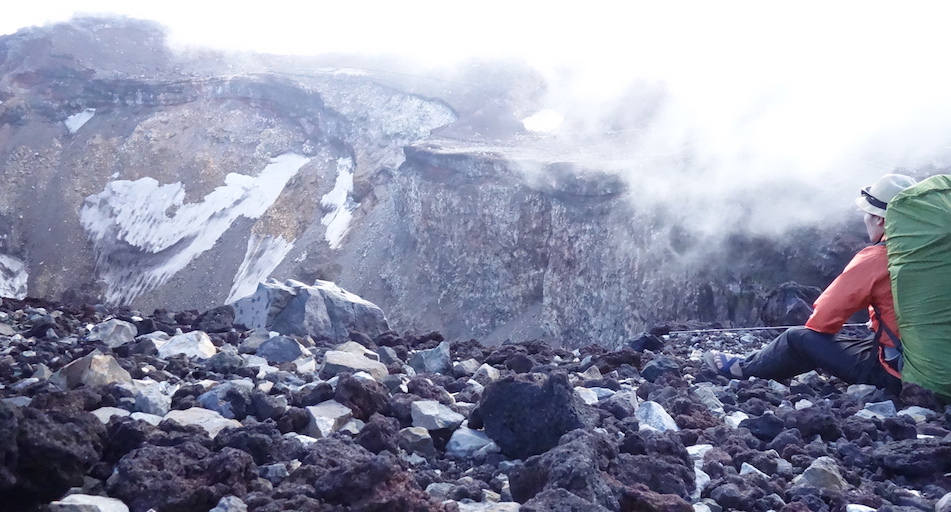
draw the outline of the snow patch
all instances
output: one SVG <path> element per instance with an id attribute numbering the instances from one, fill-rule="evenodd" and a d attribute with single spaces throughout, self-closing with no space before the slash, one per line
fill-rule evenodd
<path id="1" fill-rule="evenodd" d="M 28 273 L 24 262 L 16 258 L 5 255 L 0 255 L 0 297 L 5 297 L 17 299 L 22 299 L 27 297 L 27 289 Z"/>
<path id="2" fill-rule="evenodd" d="M 321 198 L 321 205 L 329 211 L 321 219 L 322 225 L 327 226 L 325 238 L 332 249 L 338 249 L 343 238 L 349 229 L 353 211 L 359 206 L 350 195 L 353 189 L 353 172 L 354 164 L 352 158 L 340 158 L 337 162 L 337 176 L 334 188 Z"/>
<path id="3" fill-rule="evenodd" d="M 522 120 L 522 124 L 527 130 L 535 132 L 549 132 L 553 131 L 562 125 L 565 119 L 563 115 L 551 109 L 544 109 Z"/>
<path id="4" fill-rule="evenodd" d="M 70 134 L 74 134 L 87 122 L 94 116 L 96 109 L 92 108 L 88 108 L 80 112 L 70 116 L 64 121 L 64 123 Z"/>
<path id="5" fill-rule="evenodd" d="M 258 283 L 266 280 L 270 274 L 291 250 L 295 244 L 286 240 L 281 236 L 276 237 L 253 234 L 248 241 L 245 257 L 236 275 L 229 295 L 225 302 L 229 304 L 237 300 L 253 294 L 256 290 Z"/>
<path id="6" fill-rule="evenodd" d="M 130 303 L 142 294 L 163 284 L 198 256 L 212 247 L 240 216 L 256 220 L 273 204 L 287 183 L 310 159 L 301 155 L 289 153 L 274 158 L 256 177 L 233 173 L 226 176 L 224 185 L 218 187 L 198 202 L 185 203 L 184 187 L 180 182 L 163 185 L 151 177 L 133 181 L 121 180 L 108 183 L 103 192 L 87 197 L 80 213 L 80 220 L 96 248 L 98 273 L 106 285 L 106 300 L 113 304 Z"/>

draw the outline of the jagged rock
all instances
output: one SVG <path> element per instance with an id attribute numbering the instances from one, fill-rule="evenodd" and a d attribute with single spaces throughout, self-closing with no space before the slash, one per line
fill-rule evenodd
<path id="1" fill-rule="evenodd" d="M 188 442 L 175 446 L 145 446 L 131 451 L 119 461 L 112 476 L 107 480 L 107 492 L 128 504 L 131 512 L 144 512 L 150 509 L 186 512 L 205 512 L 215 506 L 225 495 L 246 493 L 248 484 L 257 477 L 252 456 L 242 451 L 228 447 L 213 453 L 207 448 L 195 442 Z"/>
<path id="2" fill-rule="evenodd" d="M 235 496 L 224 496 L 214 508 L 208 512 L 247 512 L 248 510 L 247 505 L 239 498 Z"/>
<path id="3" fill-rule="evenodd" d="M 229 428 L 238 428 L 242 425 L 238 421 L 226 418 L 214 411 L 196 407 L 193 407 L 185 410 L 177 410 L 171 411 L 164 416 L 164 420 L 173 420 L 183 425 L 197 425 L 203 428 L 211 438 L 215 438 L 222 429 Z"/>
<path id="4" fill-rule="evenodd" d="M 810 485 L 821 489 L 840 490 L 846 489 L 849 485 L 842 476 L 837 463 L 833 458 L 824 456 L 818 458 L 799 476 L 794 479 L 793 484 Z"/>
<path id="5" fill-rule="evenodd" d="M 238 351 L 242 354 L 254 353 L 259 349 L 260 345 L 272 337 L 270 332 L 265 329 L 255 329 L 238 345 Z"/>
<path id="6" fill-rule="evenodd" d="M 204 312 L 193 322 L 192 327 L 196 330 L 208 333 L 220 333 L 227 332 L 233 329 L 233 324 L 235 317 L 235 313 L 234 308 L 230 305 L 225 305 Z"/>
<path id="7" fill-rule="evenodd" d="M 476 414 L 476 425 L 470 417 L 470 424 L 474 429 L 484 425 L 484 431 L 499 446 L 503 453 L 515 458 L 523 458 L 545 452 L 556 445 L 563 434 L 575 429 L 592 426 L 595 421 L 595 413 L 577 399 L 565 373 L 555 373 L 540 381 L 534 374 L 525 374 L 504 378 L 486 386 Z"/>
<path id="8" fill-rule="evenodd" d="M 399 431 L 398 436 L 398 446 L 410 453 L 420 453 L 424 455 L 434 455 L 436 451 L 433 440 L 428 429 L 421 427 L 407 427 Z"/>
<path id="9" fill-rule="evenodd" d="M 472 379 L 484 386 L 499 379 L 501 376 L 499 370 L 492 366 L 487 364 L 482 364 L 477 370 L 473 376 Z"/>
<path id="10" fill-rule="evenodd" d="M 305 407 L 309 417 L 308 423 L 303 433 L 315 438 L 319 438 L 326 437 L 342 428 L 353 416 L 351 409 L 340 403 L 334 400 L 328 400 L 313 406 Z"/>
<path id="11" fill-rule="evenodd" d="M 892 441 L 874 449 L 872 457 L 876 464 L 893 474 L 912 476 L 924 476 L 947 472 L 951 471 L 951 439 L 933 439 L 916 439 Z"/>
<path id="12" fill-rule="evenodd" d="M 82 494 L 72 494 L 57 501 L 53 501 L 49 505 L 51 512 L 129 512 L 129 508 L 120 500 L 114 498 Z"/>
<path id="13" fill-rule="evenodd" d="M 134 380 L 131 386 L 123 386 L 132 392 L 135 400 L 135 411 L 154 415 L 163 416 L 168 413 L 171 407 L 172 396 L 178 390 L 178 386 L 164 382 L 157 382 L 147 377 L 146 379 Z"/>
<path id="14" fill-rule="evenodd" d="M 583 499 L 562 488 L 545 490 L 523 504 L 519 511 L 520 512 L 609 512 L 610 509 Z"/>
<path id="15" fill-rule="evenodd" d="M 446 453 L 461 458 L 469 457 L 493 443 L 491 439 L 481 431 L 475 430 L 465 427 L 460 427 L 453 432 L 446 446 Z"/>
<path id="16" fill-rule="evenodd" d="M 394 453 L 398 453 L 399 443 L 399 421 L 394 418 L 384 416 L 378 413 L 374 413 L 369 419 L 366 424 L 355 437 L 355 442 L 371 452 L 377 454 L 385 450 Z"/>
<path id="17" fill-rule="evenodd" d="M 303 356 L 306 349 L 295 340 L 285 336 L 276 336 L 261 343 L 255 354 L 266 359 L 268 363 L 273 364 L 283 363 L 293 361 Z"/>
<path id="18" fill-rule="evenodd" d="M 84 413 L 75 415 L 54 411 L 47 413 L 31 407 L 17 408 L 0 402 L 0 438 L 5 440 L 0 446 L 0 495 L 5 497 L 0 509 L 12 511 L 28 510 L 63 496 L 69 488 L 83 485 L 84 476 L 101 457 L 102 449 L 100 440 L 104 430 L 103 424 L 93 416 Z"/>
<path id="19" fill-rule="evenodd" d="M 114 407 L 102 407 L 90 412 L 100 420 L 105 425 L 114 416 L 124 417 L 132 414 L 127 410 Z"/>
<path id="20" fill-rule="evenodd" d="M 355 355 L 348 352 L 336 351 L 329 351 L 324 354 L 324 361 L 320 367 L 319 376 L 323 379 L 328 379 L 342 372 L 354 373 L 361 372 L 365 372 L 369 374 L 380 383 L 389 373 L 387 367 L 379 362 L 368 359 L 362 356 Z"/>
<path id="21" fill-rule="evenodd" d="M 664 408 L 658 403 L 651 401 L 647 401 L 640 404 L 635 413 L 635 416 L 643 425 L 662 432 L 669 430 L 677 431 L 681 429 L 674 420 Z"/>
<path id="22" fill-rule="evenodd" d="M 450 346 L 448 342 L 443 341 L 436 347 L 432 349 L 418 351 L 409 359 L 408 364 L 420 373 L 434 373 L 447 374 L 451 372 Z"/>
<path id="23" fill-rule="evenodd" d="M 458 508 L 459 512 L 518 512 L 523 511 L 528 512 L 524 507 L 524 505 L 520 505 L 517 503 L 494 503 L 490 502 L 462 503 L 461 502 L 456 504 Z M 543 510 L 556 510 L 554 509 L 540 509 Z"/>
<path id="24" fill-rule="evenodd" d="M 935 505 L 935 512 L 951 512 L 951 492 L 950 492 L 943 495 L 938 501 Z"/>
<path id="25" fill-rule="evenodd" d="M 520 466 L 516 466 L 510 474 L 510 482 L 512 495 L 515 500 L 524 503 L 546 490 L 564 489 L 584 500 L 611 510 L 619 510 L 619 502 L 613 491 L 606 474 L 608 462 L 617 456 L 617 450 L 604 435 L 584 430 L 576 430 L 562 439 L 562 443 L 543 454 L 530 457 Z"/>
<path id="26" fill-rule="evenodd" d="M 785 422 L 773 414 L 765 414 L 757 418 L 752 418 L 741 421 L 739 427 L 748 429 L 755 436 L 765 442 L 770 442 L 785 429 Z"/>
<path id="27" fill-rule="evenodd" d="M 878 418 L 883 419 L 897 416 L 897 410 L 894 403 L 890 400 L 886 401 L 873 403 L 867 403 L 864 409 L 861 410 L 856 413 L 857 416 L 870 419 L 873 418 Z"/>
<path id="28" fill-rule="evenodd" d="M 820 288 L 800 285 L 794 282 L 786 282 L 769 292 L 764 303 L 761 307 L 760 315 L 765 325 L 770 326 L 784 326 L 803 325 L 812 313 L 812 305 L 821 292 Z"/>
<path id="29" fill-rule="evenodd" d="M 581 387 L 575 387 L 574 390 L 575 393 L 582 402 L 586 405 L 593 405 L 598 403 L 599 399 L 596 393 L 592 390 L 587 388 Z"/>
<path id="30" fill-rule="evenodd" d="M 95 352 L 70 363 L 59 370 L 50 378 L 51 382 L 63 389 L 72 389 L 81 385 L 92 387 L 115 383 L 131 383 L 132 379 L 130 373 L 120 366 L 113 356 Z"/>
<path id="31" fill-rule="evenodd" d="M 391 410 L 389 402 L 389 395 L 383 385 L 373 380 L 357 378 L 345 373 L 339 375 L 334 392 L 334 399 L 352 410 L 354 418 L 367 422 L 371 416 L 378 413 L 390 416 Z"/>
<path id="32" fill-rule="evenodd" d="M 90 340 L 100 340 L 112 349 L 133 341 L 138 334 L 137 328 L 131 323 L 116 319 L 111 319 L 98 324 L 93 327 L 87 337 Z"/>
<path id="33" fill-rule="evenodd" d="M 641 376 L 650 382 L 655 382 L 662 374 L 671 373 L 680 374 L 681 365 L 676 361 L 669 357 L 661 355 L 656 357 L 646 364 L 641 370 Z"/>
<path id="34" fill-rule="evenodd" d="M 627 432 L 620 448 L 621 452 L 611 464 L 609 472 L 616 480 L 627 486 L 645 485 L 654 491 L 665 494 L 673 494 L 685 499 L 689 497 L 695 488 L 695 465 L 676 431 L 658 432 L 645 430 L 640 432 Z"/>
<path id="35" fill-rule="evenodd" d="M 248 415 L 251 407 L 251 393 L 255 385 L 249 380 L 233 380 L 218 384 L 208 391 L 198 396 L 197 400 L 203 408 L 218 412 L 223 418 L 242 420 Z"/>
<path id="36" fill-rule="evenodd" d="M 464 377 L 472 377 L 479 368 L 481 364 L 475 359 L 470 359 L 472 358 L 461 361 L 457 361 L 452 364 L 452 375 L 457 378 Z"/>
<path id="37" fill-rule="evenodd" d="M 378 353 L 368 349 L 365 346 L 353 341 L 349 341 L 334 347 L 334 350 L 346 352 L 361 356 L 374 361 L 380 361 L 380 357 Z"/>
<path id="38" fill-rule="evenodd" d="M 204 360 L 210 358 L 216 354 L 217 350 L 207 334 L 201 331 L 193 331 L 188 333 L 177 335 L 172 337 L 166 342 L 158 347 L 158 356 L 161 358 L 168 358 L 177 355 L 183 355 L 192 358 Z"/>
<path id="39" fill-rule="evenodd" d="M 222 348 L 218 353 L 205 361 L 205 366 L 211 371 L 223 374 L 230 374 L 235 373 L 240 369 L 248 365 L 247 360 L 242 357 L 232 346 L 228 345 L 231 349 Z"/>
<path id="40" fill-rule="evenodd" d="M 313 286 L 290 280 L 282 284 L 272 280 L 260 284 L 253 295 L 239 300 L 233 304 L 235 311 L 235 322 L 252 329 L 273 330 L 285 335 L 328 337 L 342 342 L 348 340 L 350 330 L 360 331 L 372 337 L 389 330 L 384 314 L 377 306 L 326 281 L 319 281 Z"/>
<path id="41" fill-rule="evenodd" d="M 411 404 L 411 413 L 413 422 L 413 426 L 425 428 L 430 431 L 448 429 L 455 429 L 465 420 L 464 416 L 454 411 L 448 407 L 434 400 L 421 400 L 415 401 Z"/>

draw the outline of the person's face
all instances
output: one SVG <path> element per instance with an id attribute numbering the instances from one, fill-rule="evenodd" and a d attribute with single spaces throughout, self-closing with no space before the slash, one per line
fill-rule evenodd
<path id="1" fill-rule="evenodd" d="M 864 221 L 868 234 L 870 242 L 878 242 L 884 234 L 884 218 L 876 215 L 871 214 L 866 212 L 864 215 Z"/>

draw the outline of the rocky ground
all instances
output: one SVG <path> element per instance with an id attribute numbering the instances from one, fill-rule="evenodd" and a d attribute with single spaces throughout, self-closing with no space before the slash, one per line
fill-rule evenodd
<path id="1" fill-rule="evenodd" d="M 353 331 L 349 341 L 271 335 L 235 326 L 229 307 L 205 312 L 139 312 L 98 307 L 66 308 L 48 303 L 2 299 L 0 325 L 0 510 L 201 511 L 650 511 L 733 510 L 756 511 L 945 511 L 951 486 L 951 413 L 920 388 L 908 387 L 898 397 L 810 372 L 789 382 L 729 380 L 702 366 L 700 351 L 715 348 L 745 353 L 772 338 L 777 331 L 647 334 L 619 352 L 591 346 L 572 352 L 529 340 L 490 348 L 475 341 L 444 340 L 442 335 L 387 332 L 372 339 Z"/>

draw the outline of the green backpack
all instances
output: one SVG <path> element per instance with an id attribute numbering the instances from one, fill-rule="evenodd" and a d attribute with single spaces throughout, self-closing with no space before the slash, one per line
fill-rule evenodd
<path id="1" fill-rule="evenodd" d="M 902 377 L 904 381 L 918 384 L 951 399 L 951 175 L 935 175 L 897 194 L 888 205 L 885 221 L 885 228 L 889 270 L 897 319 L 903 346 L 903 358 Z"/>

